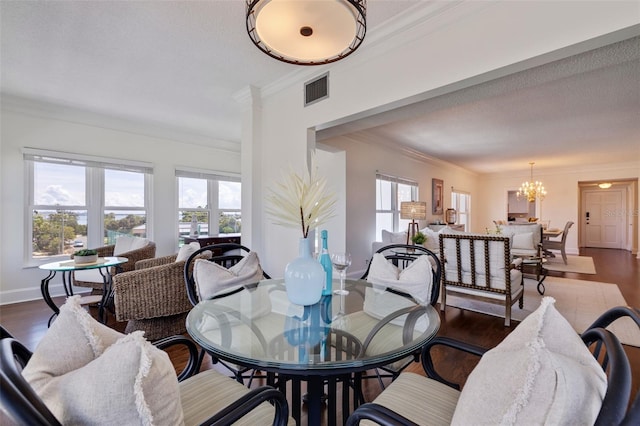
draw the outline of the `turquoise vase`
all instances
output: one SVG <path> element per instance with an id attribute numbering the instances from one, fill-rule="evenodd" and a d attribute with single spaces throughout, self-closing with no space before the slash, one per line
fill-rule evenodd
<path id="1" fill-rule="evenodd" d="M 286 290 L 289 300 L 296 305 L 306 306 L 316 304 L 321 300 L 325 277 L 325 272 L 322 266 L 311 255 L 308 238 L 301 238 L 299 242 L 299 256 L 286 265 L 284 277 Z"/>

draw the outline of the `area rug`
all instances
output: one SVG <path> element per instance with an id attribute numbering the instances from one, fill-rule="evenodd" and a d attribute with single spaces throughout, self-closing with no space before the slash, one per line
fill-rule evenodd
<path id="1" fill-rule="evenodd" d="M 567 264 L 565 265 L 561 255 L 557 254 L 555 258 L 546 258 L 546 262 L 543 266 L 548 270 L 553 271 L 578 273 L 587 274 L 596 274 L 595 266 L 592 257 L 584 256 L 567 256 Z"/>
<path id="2" fill-rule="evenodd" d="M 552 277 L 547 277 L 544 282 L 546 288 L 545 295 L 554 297 L 556 301 L 555 305 L 558 311 L 566 318 L 576 331 L 580 333 L 593 323 L 597 317 L 609 308 L 627 304 L 617 285 L 605 283 Z M 498 305 L 447 294 L 447 305 L 504 318 L 504 306 Z M 517 303 L 512 306 L 512 320 L 521 321 L 538 307 L 543 296 L 538 293 L 536 289 L 537 284 L 535 280 L 525 278 L 524 308 L 520 309 Z M 640 347 L 640 331 L 632 320 L 625 318 L 617 321 L 609 327 L 616 335 L 623 344 Z"/>

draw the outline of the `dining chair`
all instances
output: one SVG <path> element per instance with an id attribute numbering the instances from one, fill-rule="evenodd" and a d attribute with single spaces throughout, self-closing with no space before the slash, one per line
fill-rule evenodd
<path id="1" fill-rule="evenodd" d="M 566 241 L 569 230 L 574 223 L 575 222 L 569 221 L 565 224 L 565 226 L 560 240 L 556 240 L 544 239 L 542 244 L 544 253 L 550 250 L 560 250 L 565 265 L 567 264 L 566 245 Z"/>
<path id="2" fill-rule="evenodd" d="M 202 247 L 191 254 L 184 264 L 183 275 L 188 298 L 192 305 L 196 305 L 205 298 L 219 298 L 243 290 L 243 285 L 254 284 L 257 279 L 270 279 L 269 275 L 260 268 L 259 262 L 253 264 L 251 271 L 245 271 L 244 278 L 235 276 L 234 269 L 244 260 L 253 253 L 249 248 L 237 243 L 221 243 Z M 239 383 L 244 383 L 244 379 L 248 379 L 250 385 L 255 375 L 254 370 L 220 360 L 212 356 L 212 362 L 221 364 L 230 371 Z M 219 269 L 206 268 L 206 263 L 199 266 L 196 262 L 212 262 L 229 271 L 227 276 Z M 234 285 L 229 286 L 217 278 L 221 276 L 226 279 Z M 204 349 L 200 354 L 198 365 L 200 365 L 204 356 Z M 207 283 L 199 282 L 197 276 L 202 276 L 202 280 L 206 279 Z M 212 273 L 202 273 L 198 275 L 199 270 L 205 271 L 209 269 Z M 203 260 L 203 253 L 212 253 Z M 216 272 L 222 273 L 218 276 Z"/>
<path id="3" fill-rule="evenodd" d="M 182 418 L 185 425 L 215 424 L 220 425 L 236 424 L 241 425 L 267 424 L 280 425 L 295 424 L 289 416 L 289 408 L 284 394 L 269 385 L 249 389 L 213 369 L 198 373 L 198 346 L 185 336 L 171 336 L 153 343 L 152 351 L 167 350 L 181 358 L 185 352 L 188 357 L 183 369 L 173 378 L 163 374 L 162 380 L 163 385 L 175 381 L 171 386 L 142 386 L 142 396 L 136 392 L 135 401 L 128 405 L 129 410 L 139 415 L 141 424 L 148 418 L 161 424 L 163 418 L 172 417 Z M 84 401 L 68 397 L 74 390 L 68 376 L 74 375 L 78 370 L 60 373 L 60 366 L 43 367 L 47 375 L 54 376 L 47 386 L 34 385 L 25 378 L 23 372 L 30 362 L 40 363 L 43 358 L 35 355 L 2 327 L 2 338 L 0 342 L 0 399 L 4 412 L 14 424 L 57 426 L 66 422 L 58 417 L 84 418 L 84 422 L 95 424 L 115 424 L 123 408 L 105 403 L 100 409 L 101 403 L 90 403 L 90 407 L 83 407 Z M 83 389 L 92 394 L 98 394 L 104 390 L 100 383 L 83 381 Z M 171 401 L 170 408 L 152 406 L 151 399 Z M 128 392 L 127 387 L 136 388 L 138 379 L 124 382 L 121 392 Z M 161 356 L 153 359 L 152 367 L 143 380 L 155 373 L 154 366 L 157 360 L 163 360 Z M 53 400 L 50 387 L 60 384 L 60 392 L 55 393 Z M 142 360 L 134 360 L 134 366 L 139 363 L 141 370 L 146 368 Z M 89 364 L 96 362 L 109 351 L 110 347 Z M 127 344 L 120 342 L 130 337 L 123 335 L 122 339 L 111 346 Z M 173 367 L 167 357 L 165 362 L 173 374 Z M 128 417 L 127 422 L 135 422 L 134 418 Z M 63 381 L 53 382 L 65 375 Z M 76 379 L 84 377 L 81 372 Z M 168 414 L 173 408 L 177 412 Z"/>
<path id="4" fill-rule="evenodd" d="M 372 402 L 363 404 L 351 414 L 346 425 L 354 426 L 365 420 L 371 420 L 380 425 L 425 425 L 521 423 L 541 424 L 545 423 L 564 424 L 624 425 L 628 426 L 640 424 L 640 393 L 631 401 L 632 378 L 630 364 L 624 349 L 617 337 L 605 327 L 620 318 L 629 317 L 640 327 L 640 309 L 620 306 L 604 313 L 579 336 L 555 309 L 548 314 L 537 311 L 531 314 L 500 344 L 491 350 L 447 337 L 436 337 L 423 348 L 421 358 L 426 377 L 420 374 L 405 372 Z M 455 351 L 480 357 L 479 362 L 466 379 L 463 387 L 444 378 L 441 374 L 444 370 L 451 371 L 455 368 L 445 364 Z M 436 370 L 435 360 L 440 363 Z"/>
<path id="5" fill-rule="evenodd" d="M 442 270 L 440 261 L 437 254 L 422 246 L 402 244 L 392 244 L 379 248 L 374 255 L 379 254 L 383 255 L 386 260 L 396 267 L 400 272 L 421 256 L 426 256 L 431 266 L 431 277 L 423 277 L 425 290 L 430 283 L 431 287 L 427 299 L 420 301 L 416 300 L 415 296 L 406 290 L 403 290 L 403 284 L 400 279 L 397 286 L 387 287 L 386 291 L 406 297 L 416 303 L 427 303 L 433 306 L 438 302 Z M 383 381 L 383 377 L 389 377 L 393 380 L 407 367 L 413 362 L 419 361 L 420 351 L 416 351 L 414 354 L 398 362 L 378 368 L 374 376 L 363 376 L 363 378 L 377 378 L 382 389 L 386 388 Z M 375 282 L 375 278 L 371 274 L 371 269 L 373 262 L 373 257 L 368 265 L 367 269 L 360 279 L 367 280 Z M 371 340 L 371 336 L 365 336 L 366 341 Z M 383 370 L 382 374 L 379 370 Z"/>

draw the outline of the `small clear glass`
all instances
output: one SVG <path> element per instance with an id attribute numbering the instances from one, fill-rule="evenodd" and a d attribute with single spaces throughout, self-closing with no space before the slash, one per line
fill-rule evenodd
<path id="1" fill-rule="evenodd" d="M 333 291 L 335 294 L 344 295 L 349 294 L 349 291 L 345 289 L 345 282 L 346 272 L 348 268 L 351 264 L 351 257 L 349 253 L 331 253 L 331 259 L 334 269 L 339 272 L 340 276 L 340 288 Z"/>

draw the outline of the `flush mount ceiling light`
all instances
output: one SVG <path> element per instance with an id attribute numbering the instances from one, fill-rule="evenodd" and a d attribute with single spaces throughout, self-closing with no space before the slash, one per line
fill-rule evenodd
<path id="1" fill-rule="evenodd" d="M 611 187 L 612 185 L 612 183 L 604 182 L 597 185 L 602 189 L 607 189 Z"/>
<path id="2" fill-rule="evenodd" d="M 284 62 L 300 65 L 320 65 L 337 61 L 354 52 L 363 41 L 366 31 L 366 0 L 246 0 L 246 25 L 248 34 L 255 45 L 269 56 Z"/>

